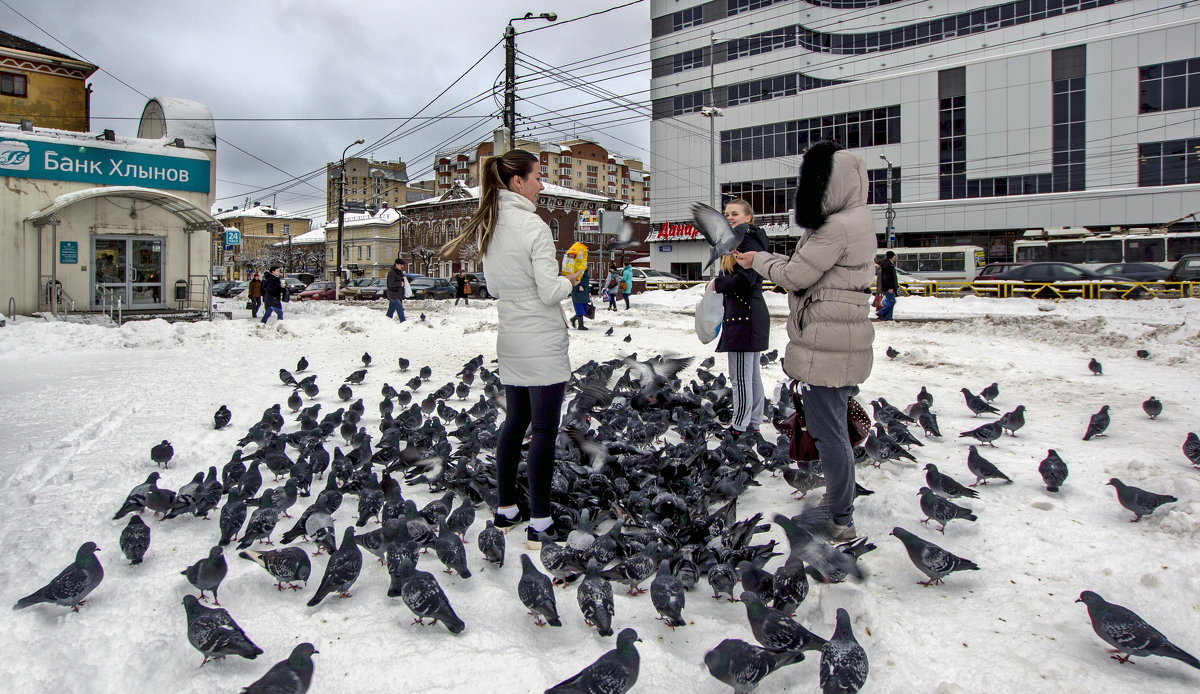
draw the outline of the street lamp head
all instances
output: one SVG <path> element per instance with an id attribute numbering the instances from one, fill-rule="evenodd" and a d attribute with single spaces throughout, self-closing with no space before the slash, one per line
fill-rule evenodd
<path id="1" fill-rule="evenodd" d="M 551 22 L 556 21 L 558 17 L 556 13 L 550 12 L 552 13 L 543 13 L 539 16 Z"/>
<path id="2" fill-rule="evenodd" d="M 357 139 L 353 144 L 364 144 L 365 140 L 360 138 L 361 139 Z"/>

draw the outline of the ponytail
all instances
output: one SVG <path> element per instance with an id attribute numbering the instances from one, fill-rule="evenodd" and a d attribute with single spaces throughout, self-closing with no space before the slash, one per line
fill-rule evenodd
<path id="1" fill-rule="evenodd" d="M 484 256 L 490 243 L 498 215 L 500 191 L 508 188 L 508 183 L 514 176 L 525 177 L 540 163 L 537 155 L 525 150 L 516 149 L 499 156 L 489 157 L 481 163 L 480 206 L 464 225 L 463 231 L 440 249 L 440 256 L 446 260 L 456 260 L 462 246 L 474 240 L 478 245 L 478 254 L 480 258 Z"/>

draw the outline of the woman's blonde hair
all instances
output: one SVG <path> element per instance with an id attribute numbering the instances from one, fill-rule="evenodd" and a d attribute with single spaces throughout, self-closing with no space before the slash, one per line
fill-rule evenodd
<path id="1" fill-rule="evenodd" d="M 727 208 L 732 205 L 739 205 L 749 217 L 749 222 L 753 222 L 755 215 L 754 211 L 749 202 L 741 198 L 737 198 L 729 201 L 725 206 Z M 721 257 L 720 268 L 722 272 L 727 274 L 733 272 L 737 265 L 732 255 L 727 254 Z"/>
<path id="2" fill-rule="evenodd" d="M 462 232 L 439 249 L 442 259 L 456 260 L 463 245 L 475 240 L 478 244 L 478 254 L 481 259 L 485 255 L 495 227 L 499 204 L 499 191 L 508 188 L 508 183 L 515 176 L 524 178 L 541 163 L 536 154 L 516 148 L 500 156 L 487 158 L 481 164 L 481 187 L 479 207 L 465 224 Z"/>

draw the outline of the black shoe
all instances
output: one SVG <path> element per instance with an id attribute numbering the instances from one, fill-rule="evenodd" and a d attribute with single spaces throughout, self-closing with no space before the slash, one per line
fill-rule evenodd
<path id="1" fill-rule="evenodd" d="M 516 517 L 511 519 L 499 513 L 495 514 L 493 520 L 493 526 L 498 529 L 506 533 L 518 525 L 528 521 L 530 517 L 527 511 L 519 509 Z"/>
<path id="2" fill-rule="evenodd" d="M 526 549 L 533 550 L 540 550 L 542 546 L 542 537 L 544 536 L 549 540 L 557 543 L 561 543 L 566 541 L 569 532 L 557 524 L 553 524 L 541 532 L 535 531 L 532 526 L 528 526 L 526 530 Z"/>

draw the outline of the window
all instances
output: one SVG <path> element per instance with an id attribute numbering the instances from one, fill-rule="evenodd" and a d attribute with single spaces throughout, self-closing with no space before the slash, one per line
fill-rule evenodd
<path id="1" fill-rule="evenodd" d="M 856 148 L 898 143 L 900 139 L 900 107 L 896 105 L 860 111 L 731 130 L 721 132 L 721 163 L 730 163 L 800 155 L 809 144 L 824 139 L 835 140 L 847 146 L 854 140 Z"/>
<path id="2" fill-rule="evenodd" d="M 370 260 L 371 258 L 371 253 L 372 247 L 367 245 L 366 250 L 366 259 Z"/>
<path id="3" fill-rule="evenodd" d="M 1164 63 L 1139 67 L 1139 113 L 1146 113 L 1200 107 L 1200 57 Z"/>
<path id="4" fill-rule="evenodd" d="M 1084 244 L 1084 262 L 1105 264 L 1122 262 L 1122 242 L 1118 238 L 1113 240 L 1091 241 Z"/>
<path id="5" fill-rule="evenodd" d="M 728 0 L 728 5 L 727 16 L 733 16 L 740 13 L 762 8 L 773 4 L 782 0 Z M 880 3 L 871 3 L 875 5 Z"/>
<path id="6" fill-rule="evenodd" d="M 704 104 L 705 91 L 699 91 L 656 100 L 656 105 L 662 104 L 655 112 L 656 117 L 661 118 L 681 115 L 700 111 Z"/>
<path id="7" fill-rule="evenodd" d="M 570 177 L 572 172 L 570 168 L 561 168 L 559 171 L 559 175 L 563 177 Z"/>
<path id="8" fill-rule="evenodd" d="M 1165 258 L 1165 239 L 1137 239 L 1131 238 L 1126 240 L 1125 249 L 1125 261 L 1130 262 L 1163 262 Z"/>
<path id="9" fill-rule="evenodd" d="M 703 23 L 703 5 L 689 8 L 676 12 L 671 15 L 671 19 L 672 31 L 679 31 L 686 28 L 699 25 Z"/>
<path id="10" fill-rule="evenodd" d="M 274 224 L 272 223 L 266 223 L 265 228 L 266 226 L 266 234 L 273 234 L 274 232 Z"/>
<path id="11" fill-rule="evenodd" d="M 676 73 L 704 66 L 704 49 L 696 49 L 673 55 L 672 62 L 671 72 Z"/>
<path id="12" fill-rule="evenodd" d="M 357 252 L 357 257 L 358 261 L 363 259 L 363 250 L 362 246 L 356 246 Z"/>
<path id="13" fill-rule="evenodd" d="M 886 204 L 888 200 L 887 193 L 887 168 L 868 170 L 868 197 L 867 204 Z M 894 204 L 902 201 L 901 194 L 901 167 L 892 167 L 892 186 L 891 199 Z"/>
<path id="14" fill-rule="evenodd" d="M 598 166 L 594 165 L 587 165 L 586 170 L 588 174 L 593 175 L 598 173 Z"/>
<path id="15" fill-rule="evenodd" d="M 0 74 L 0 94 L 8 96 L 23 97 L 27 97 L 27 77 L 22 74 L 4 72 Z"/>
<path id="16" fill-rule="evenodd" d="M 282 225 L 282 231 L 283 235 L 287 236 L 291 236 L 291 225 L 286 223 Z"/>
<path id="17" fill-rule="evenodd" d="M 570 166 L 572 163 L 572 157 L 564 155 L 561 158 L 561 164 L 565 166 Z"/>
<path id="18" fill-rule="evenodd" d="M 1072 263 L 1080 263 L 1084 261 L 1084 245 L 1082 241 L 1070 242 L 1052 243 L 1049 247 L 1049 256 L 1050 261 Z"/>
<path id="19" fill-rule="evenodd" d="M 559 223 L 557 219 L 552 219 L 549 224 L 549 226 L 552 236 L 553 240 L 558 241 L 559 239 Z"/>
<path id="20" fill-rule="evenodd" d="M 544 165 L 540 165 L 540 173 L 542 177 L 548 176 L 549 171 L 548 166 Z"/>
<path id="21" fill-rule="evenodd" d="M 1143 187 L 1177 185 L 1191 183 L 1200 183 L 1200 138 L 1185 139 L 1139 144 L 1139 157 L 1138 186 Z"/>

